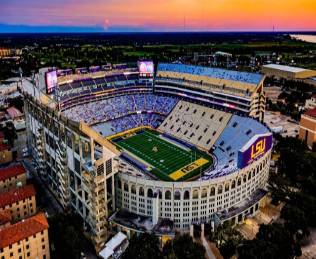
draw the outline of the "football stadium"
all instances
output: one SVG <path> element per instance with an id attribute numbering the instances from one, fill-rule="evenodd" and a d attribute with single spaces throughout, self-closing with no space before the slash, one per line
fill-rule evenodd
<path id="1" fill-rule="evenodd" d="M 39 69 L 36 82 L 24 77 L 21 87 L 24 96 L 29 145 L 31 149 L 38 173 L 65 208 L 71 209 L 81 216 L 97 248 L 101 248 L 111 234 L 121 231 L 129 236 L 134 233 L 152 232 L 161 237 L 173 237 L 176 231 L 187 232 L 195 224 L 216 224 L 227 221 L 238 224 L 255 215 L 264 204 L 272 146 L 272 135 L 266 126 L 262 124 L 265 102 L 263 87 L 264 76 L 260 74 L 181 64 L 158 63 L 155 67 L 152 61 L 139 61 L 137 65 L 117 64 L 112 66 L 77 69 L 75 73 L 51 68 Z"/>

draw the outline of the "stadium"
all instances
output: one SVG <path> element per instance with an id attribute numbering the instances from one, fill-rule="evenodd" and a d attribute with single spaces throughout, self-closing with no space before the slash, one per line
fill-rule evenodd
<path id="1" fill-rule="evenodd" d="M 95 68 L 88 73 L 74 74 L 46 68 L 39 71 L 35 81 L 23 79 L 21 89 L 25 97 L 25 106 L 29 145 L 40 175 L 65 208 L 71 208 L 81 216 L 97 247 L 101 248 L 111 233 L 123 230 L 129 237 L 132 233 L 152 232 L 161 237 L 172 237 L 176 231 L 185 232 L 194 224 L 210 223 L 215 224 L 229 220 L 235 225 L 254 215 L 265 202 L 266 190 L 272 146 L 272 135 L 262 122 L 265 104 L 263 85 L 264 75 L 180 64 L 159 63 L 155 72 L 153 62 L 141 60 L 136 68 L 120 64 L 107 69 Z"/>

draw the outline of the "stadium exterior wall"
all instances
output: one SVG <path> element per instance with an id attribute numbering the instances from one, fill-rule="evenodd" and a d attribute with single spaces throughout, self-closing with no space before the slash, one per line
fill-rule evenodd
<path id="1" fill-rule="evenodd" d="M 148 191 L 158 195 L 159 199 L 159 217 L 173 219 L 176 230 L 183 231 L 189 230 L 190 225 L 196 223 L 210 222 L 216 213 L 224 211 L 229 211 L 250 200 L 259 189 L 264 189 L 268 180 L 271 150 L 262 157 L 248 166 L 224 177 L 220 177 L 209 180 L 200 180 L 189 182 L 169 182 L 149 180 L 129 175 L 121 172 L 116 180 L 116 202 L 118 207 L 124 208 L 136 214 L 151 217 L 154 209 L 152 203 L 152 198 L 148 196 Z M 235 225 L 239 222 L 236 215 L 233 214 L 226 218 L 233 219 Z M 250 202 L 251 206 L 254 204 Z"/>

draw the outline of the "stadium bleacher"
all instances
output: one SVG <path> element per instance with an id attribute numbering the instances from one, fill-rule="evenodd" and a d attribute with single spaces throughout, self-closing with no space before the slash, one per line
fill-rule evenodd
<path id="1" fill-rule="evenodd" d="M 242 82 L 252 84 L 259 84 L 263 77 L 263 75 L 254 73 L 250 73 L 237 71 L 228 70 L 217 68 L 205 67 L 189 65 L 181 64 L 177 64 L 159 63 L 158 66 L 157 71 L 167 71 L 186 74 L 204 76 L 221 79 L 223 79 Z"/>
<path id="2" fill-rule="evenodd" d="M 88 94 L 93 92 L 102 91 L 119 87 L 126 87 L 130 86 L 143 85 L 139 81 L 139 74 L 129 74 L 125 75 L 122 71 L 121 74 L 111 74 L 104 77 L 96 78 L 87 78 L 65 83 L 59 85 L 59 89 L 60 101 L 65 101 L 71 98 L 76 95 L 83 95 Z"/>
<path id="3" fill-rule="evenodd" d="M 209 150 L 213 145 L 224 129 L 230 118 L 231 114 L 221 111 L 195 104 L 183 101 L 179 101 L 173 110 L 169 115 L 165 121 L 161 124 L 159 128 L 160 130 L 177 138 L 183 140 L 206 150 Z"/>
<path id="4" fill-rule="evenodd" d="M 148 112 L 148 111 L 163 115 L 165 116 L 169 114 L 178 101 L 176 98 L 168 97 L 164 97 L 151 94 L 134 94 L 132 95 L 117 96 L 111 98 L 96 102 L 92 102 L 83 104 L 67 109 L 63 112 L 66 117 L 70 117 L 75 121 L 83 121 L 89 125 L 111 120 L 125 116 L 129 114 L 144 112 Z"/>
<path id="5" fill-rule="evenodd" d="M 95 126 L 94 127 L 95 130 L 105 137 L 121 132 L 134 128 L 142 126 L 150 126 L 153 128 L 157 128 L 163 120 L 164 120 L 165 116 L 158 114 L 150 113 L 146 113 L 148 114 L 135 114 L 129 115 L 102 123 Z"/>
<path id="6" fill-rule="evenodd" d="M 237 162 L 238 152 L 254 135 L 267 133 L 268 129 L 257 121 L 251 118 L 247 117 L 242 117 L 237 115 L 233 115 L 224 130 L 215 143 L 213 147 L 213 154 L 216 156 L 217 162 L 215 169 L 212 169 L 204 173 L 203 179 L 205 180 L 217 177 L 226 175 L 237 169 Z"/>

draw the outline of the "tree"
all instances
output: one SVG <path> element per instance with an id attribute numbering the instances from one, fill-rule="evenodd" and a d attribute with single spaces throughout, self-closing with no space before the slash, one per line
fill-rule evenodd
<path id="1" fill-rule="evenodd" d="M 162 255 L 161 251 L 159 249 L 159 241 L 157 237 L 153 234 L 143 233 L 138 236 L 134 235 L 131 239 L 128 247 L 124 253 L 122 257 L 124 259 L 144 259 L 142 258 L 151 259 L 156 259 L 163 258 Z"/>
<path id="2" fill-rule="evenodd" d="M 308 217 L 305 212 L 305 211 L 300 208 L 296 206 L 294 206 L 290 203 L 289 203 L 284 206 L 284 207 L 281 212 L 281 217 L 286 221 L 285 224 L 286 228 L 293 234 L 298 234 L 296 233 L 301 232 L 302 237 L 305 236 L 309 235 L 308 226 Z"/>
<path id="3" fill-rule="evenodd" d="M 211 241 L 215 242 L 221 253 L 224 258 L 229 258 L 233 256 L 236 252 L 236 247 L 240 244 L 243 239 L 241 234 L 236 230 L 234 229 L 232 223 L 229 221 L 227 221 L 217 227 L 215 231 L 211 233 L 210 238 Z"/>
<path id="4" fill-rule="evenodd" d="M 242 243 L 237 249 L 238 258 L 241 259 L 267 259 L 265 258 L 274 259 L 279 259 L 276 255 L 278 250 L 277 246 L 267 241 L 263 240 L 247 240 Z"/>
<path id="5" fill-rule="evenodd" d="M 301 255 L 301 251 L 299 243 L 295 239 L 293 234 L 289 230 L 285 228 L 283 224 L 274 223 L 270 225 L 261 225 L 255 239 L 249 241 L 244 241 L 241 246 L 237 248 L 238 254 L 238 258 L 242 259 L 246 259 L 250 258 L 255 259 L 267 258 L 276 259 L 289 259 Z"/>
<path id="6" fill-rule="evenodd" d="M 83 226 L 81 218 L 78 215 L 66 212 L 64 213 L 60 213 L 48 218 L 49 222 L 49 237 L 51 245 L 55 248 L 52 252 L 52 257 L 59 258 L 80 258 L 80 254 L 86 247 L 90 247 L 92 250 L 92 245 L 85 237 L 83 231 Z"/>
<path id="7" fill-rule="evenodd" d="M 220 252 L 223 257 L 228 259 L 232 257 L 232 256 L 236 254 L 236 249 L 237 247 L 240 243 L 242 239 L 234 238 L 236 237 L 231 237 L 224 243 L 219 247 Z"/>
<path id="8" fill-rule="evenodd" d="M 171 259 L 175 259 L 177 258 L 174 253 L 173 248 L 173 244 L 172 240 L 168 240 L 165 244 L 163 248 L 163 249 L 162 253 L 164 258 Z"/>
<path id="9" fill-rule="evenodd" d="M 190 235 L 186 234 L 182 235 L 177 235 L 173 241 L 173 249 L 175 256 L 179 259 L 201 259 L 205 258 L 205 250 L 203 246 L 201 244 L 194 242 Z"/>

